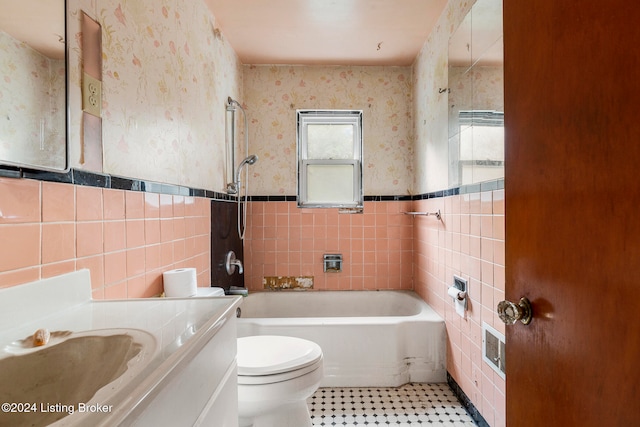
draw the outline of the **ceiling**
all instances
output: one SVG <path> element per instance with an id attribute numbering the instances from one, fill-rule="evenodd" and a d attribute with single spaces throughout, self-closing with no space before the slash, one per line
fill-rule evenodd
<path id="1" fill-rule="evenodd" d="M 46 56 L 57 59 L 63 59 L 65 50 L 64 39 L 65 34 L 64 19 L 64 0 L 50 0 L 46 1 L 38 0 L 0 0 L 0 31 L 4 31 L 15 39 L 26 42 L 34 49 Z"/>
<path id="2" fill-rule="evenodd" d="M 368 65 L 384 65 L 407 66 L 412 64 L 446 5 L 446 0 L 205 0 L 216 19 L 217 24 L 243 64 Z"/>

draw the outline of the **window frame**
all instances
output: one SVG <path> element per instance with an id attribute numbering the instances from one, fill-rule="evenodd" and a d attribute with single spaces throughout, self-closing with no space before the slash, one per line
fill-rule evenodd
<path id="1" fill-rule="evenodd" d="M 297 110 L 296 114 L 297 172 L 298 183 L 297 188 L 297 200 L 299 208 L 363 208 L 362 162 L 363 156 L 363 110 L 317 110 Z M 309 165 L 353 165 L 353 201 L 349 203 L 331 202 L 310 202 L 308 198 L 308 188 L 307 171 Z M 353 159 L 322 159 L 308 158 L 308 133 L 305 129 L 311 124 L 350 124 L 354 126 L 353 149 Z"/>

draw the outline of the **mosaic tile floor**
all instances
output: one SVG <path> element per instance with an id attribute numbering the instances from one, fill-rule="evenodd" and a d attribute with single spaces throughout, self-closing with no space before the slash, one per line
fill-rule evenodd
<path id="1" fill-rule="evenodd" d="M 343 427 L 366 426 L 384 426 L 409 427 L 434 424 L 440 426 L 472 426 L 476 425 L 447 384 L 423 384 L 411 383 L 398 388 L 381 388 L 371 387 L 349 388 L 321 388 L 308 400 L 313 426 L 336 426 Z"/>

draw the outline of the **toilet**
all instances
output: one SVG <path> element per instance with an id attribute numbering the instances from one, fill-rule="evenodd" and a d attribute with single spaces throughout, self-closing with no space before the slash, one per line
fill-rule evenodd
<path id="1" fill-rule="evenodd" d="M 284 336 L 250 336 L 238 339 L 238 393 L 239 423 L 240 427 L 274 427 L 308 427 L 312 425 L 306 401 L 318 388 L 323 377 L 323 361 L 322 350 L 316 343 L 299 338 Z"/>
<path id="2" fill-rule="evenodd" d="M 319 345 L 311 341 L 295 337 L 266 335 L 237 338 L 238 403 L 239 427 L 311 427 L 312 423 L 306 400 L 317 390 L 323 378 L 323 354 Z M 198 288 L 196 297 L 224 296 L 224 290 L 220 288 Z"/>
<path id="3" fill-rule="evenodd" d="M 223 288 L 217 287 L 198 287 L 196 291 L 196 293 L 195 297 L 208 297 L 221 296 L 225 296 L 225 292 Z"/>

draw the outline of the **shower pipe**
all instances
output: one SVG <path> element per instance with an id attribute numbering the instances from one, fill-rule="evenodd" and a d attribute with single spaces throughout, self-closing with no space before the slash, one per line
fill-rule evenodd
<path id="1" fill-rule="evenodd" d="M 238 205 L 237 214 L 237 231 L 240 239 L 243 241 L 246 229 L 246 217 L 248 198 L 248 190 L 249 172 L 246 166 L 255 164 L 259 158 L 255 155 L 248 155 L 238 166 L 237 170 L 233 174 L 234 181 L 227 184 L 227 193 L 236 195 Z M 249 148 L 248 133 L 248 123 L 246 113 L 239 102 L 228 96 L 226 111 L 232 111 L 234 115 L 238 108 L 242 111 L 244 124 L 245 148 L 245 153 L 248 153 Z M 231 159 L 232 167 L 235 162 L 235 129 L 232 133 Z M 245 168 L 244 193 L 244 198 L 241 193 L 242 186 L 241 173 L 243 168 Z M 232 125 L 235 126 L 235 118 Z"/>

